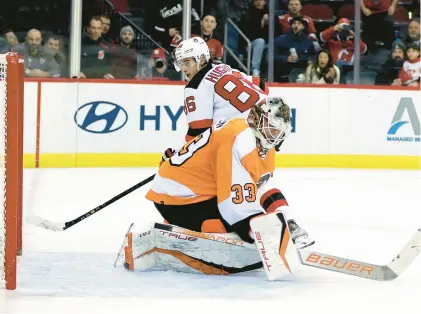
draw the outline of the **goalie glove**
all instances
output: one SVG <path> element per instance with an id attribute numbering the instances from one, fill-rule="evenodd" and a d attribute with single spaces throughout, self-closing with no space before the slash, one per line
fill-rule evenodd
<path id="1" fill-rule="evenodd" d="M 167 150 L 163 153 L 161 162 L 160 163 L 160 167 L 164 161 L 165 163 L 165 160 L 172 157 L 176 152 L 175 150 L 171 148 L 167 148 Z"/>

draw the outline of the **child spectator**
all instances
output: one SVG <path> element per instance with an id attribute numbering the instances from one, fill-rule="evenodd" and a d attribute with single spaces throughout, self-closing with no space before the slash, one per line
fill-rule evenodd
<path id="1" fill-rule="evenodd" d="M 406 53 L 408 60 L 404 62 L 404 63 L 399 74 L 399 78 L 395 80 L 392 85 L 411 86 L 419 87 L 420 85 L 421 68 L 420 53 L 420 46 L 414 43 L 407 45 Z"/>
<path id="2" fill-rule="evenodd" d="M 331 55 L 329 51 L 323 49 L 318 52 L 317 57 L 315 62 L 307 67 L 305 74 L 301 74 L 298 76 L 297 83 L 325 84 L 339 84 L 340 80 L 340 71 L 338 67 L 333 64 L 333 60 Z"/>

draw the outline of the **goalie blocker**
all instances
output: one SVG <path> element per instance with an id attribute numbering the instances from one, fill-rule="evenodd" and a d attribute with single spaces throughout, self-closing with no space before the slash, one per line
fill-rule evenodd
<path id="1" fill-rule="evenodd" d="M 292 242 L 286 221 L 282 212 L 275 212 L 271 214 L 256 217 L 251 221 L 252 235 L 255 239 L 255 244 L 245 242 L 236 233 L 226 233 L 222 234 L 197 232 L 171 225 L 156 223 L 153 228 L 144 232 L 129 232 L 126 237 L 124 252 L 124 265 L 127 270 L 147 271 L 152 270 L 174 270 L 182 272 L 223 275 L 235 274 L 264 268 L 268 280 L 275 280 L 291 274 L 294 269 L 300 265 L 299 258 L 295 247 Z"/>

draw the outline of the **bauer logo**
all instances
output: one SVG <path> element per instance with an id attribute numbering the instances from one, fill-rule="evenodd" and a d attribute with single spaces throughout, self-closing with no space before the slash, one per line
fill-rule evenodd
<path id="1" fill-rule="evenodd" d="M 401 99 L 393 117 L 390 127 L 387 133 L 387 141 L 408 142 L 420 142 L 421 137 L 420 126 L 420 121 L 412 98 L 406 97 L 401 98 Z"/>
<path id="2" fill-rule="evenodd" d="M 128 114 L 122 107 L 114 103 L 103 101 L 95 101 L 83 105 L 77 110 L 74 116 L 74 120 L 78 127 L 87 132 L 99 134 L 105 134 L 114 132 L 122 128 L 128 122 Z"/>

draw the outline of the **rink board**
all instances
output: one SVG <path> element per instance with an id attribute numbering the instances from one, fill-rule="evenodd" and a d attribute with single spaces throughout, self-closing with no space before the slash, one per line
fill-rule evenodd
<path id="1" fill-rule="evenodd" d="M 183 83 L 158 84 L 154 82 L 119 81 L 111 83 L 107 81 L 30 80 L 25 83 L 25 126 L 24 161 L 25 167 L 153 167 L 158 165 L 163 151 L 169 147 L 181 147 L 187 129 L 185 115 L 183 111 Z M 293 86 L 274 85 L 270 87 L 270 94 L 282 96 L 293 110 L 293 131 L 282 147 L 281 153 L 277 155 L 277 167 L 323 167 L 346 168 L 420 169 L 421 142 L 420 125 L 421 99 L 419 90 L 409 89 L 394 89 L 340 88 L 336 87 L 322 88 L 307 85 Z"/>

